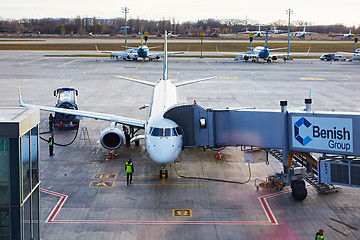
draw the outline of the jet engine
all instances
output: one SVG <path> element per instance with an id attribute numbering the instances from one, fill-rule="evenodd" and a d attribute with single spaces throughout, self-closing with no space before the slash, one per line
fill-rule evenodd
<path id="1" fill-rule="evenodd" d="M 271 59 L 274 61 L 275 61 L 279 58 L 278 57 L 274 55 L 274 57 L 273 55 Z"/>
<path id="2" fill-rule="evenodd" d="M 123 142 L 125 138 L 124 132 L 121 130 L 115 127 L 108 127 L 101 132 L 100 137 L 100 142 L 103 147 L 107 149 L 112 150 L 119 148 Z"/>

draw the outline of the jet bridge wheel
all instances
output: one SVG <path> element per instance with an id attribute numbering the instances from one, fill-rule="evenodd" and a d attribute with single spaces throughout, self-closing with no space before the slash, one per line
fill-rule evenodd
<path id="1" fill-rule="evenodd" d="M 307 189 L 306 189 L 304 180 L 294 180 L 291 182 L 292 194 L 292 195 L 294 199 L 299 201 L 304 200 L 307 196 Z"/>

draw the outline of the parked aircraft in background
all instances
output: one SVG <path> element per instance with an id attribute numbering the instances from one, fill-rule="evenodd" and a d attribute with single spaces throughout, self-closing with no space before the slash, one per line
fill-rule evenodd
<path id="1" fill-rule="evenodd" d="M 283 49 L 288 49 L 286 48 L 279 48 L 269 49 L 268 46 L 268 30 L 266 30 L 266 34 L 265 45 L 263 46 L 258 46 L 252 49 L 252 48 L 248 51 L 244 53 L 221 52 L 221 54 L 226 55 L 239 55 L 234 59 L 235 61 L 242 60 L 246 61 L 251 60 L 252 62 L 256 62 L 258 60 L 266 60 L 267 62 L 276 61 L 279 57 L 280 56 L 287 56 L 287 54 L 270 54 L 270 51 L 280 50 Z M 292 55 L 306 55 L 310 52 L 310 47 L 307 53 L 303 53 L 289 54 Z"/>
<path id="2" fill-rule="evenodd" d="M 146 149 L 151 159 L 155 162 L 161 165 L 160 177 L 164 176 L 167 177 L 167 173 L 165 166 L 175 160 L 179 155 L 182 148 L 183 138 L 181 130 L 177 124 L 171 120 L 167 119 L 163 117 L 164 113 L 171 107 L 177 104 L 177 91 L 176 87 L 190 84 L 215 78 L 211 77 L 200 79 L 187 81 L 176 83 L 172 83 L 168 78 L 168 72 L 167 35 L 165 31 L 163 79 L 153 82 L 119 76 L 116 77 L 154 87 L 149 110 L 149 116 L 147 121 L 134 119 L 108 114 L 75 110 L 26 104 L 22 100 L 20 89 L 19 90 L 19 100 L 20 106 L 27 107 L 35 107 L 47 111 L 67 114 L 103 120 L 110 122 L 110 126 L 103 130 L 100 135 L 100 142 L 103 147 L 107 149 L 112 150 L 119 148 L 125 140 L 125 133 L 115 125 L 122 124 L 124 128 L 131 127 L 130 128 L 144 129 L 144 135 L 134 136 L 134 131 L 131 141 L 138 141 L 144 138 Z"/>
<path id="3" fill-rule="evenodd" d="M 355 35 L 351 33 L 351 29 L 350 28 L 349 33 L 341 34 L 333 34 L 336 36 L 342 36 L 344 38 L 348 39 L 352 37 L 353 36 Z"/>
<path id="4" fill-rule="evenodd" d="M 293 32 L 290 33 L 292 34 L 290 35 L 295 36 L 299 38 L 305 38 L 306 35 L 317 34 L 319 33 L 313 32 L 306 32 L 306 27 L 305 25 L 303 31 Z"/>
<path id="5" fill-rule="evenodd" d="M 257 30 L 253 31 L 249 31 L 246 27 L 246 31 L 244 32 L 238 32 L 238 34 L 246 34 L 253 33 L 254 35 L 254 37 L 262 37 L 263 35 L 264 33 L 265 35 L 265 31 L 261 31 L 261 25 L 258 25 L 259 29 L 256 31 Z"/>
<path id="6" fill-rule="evenodd" d="M 360 48 L 359 48 L 357 49 L 356 49 L 354 53 L 346 52 L 337 52 L 345 55 L 351 56 L 348 61 L 351 61 L 349 62 L 357 60 L 360 61 Z"/>
<path id="7" fill-rule="evenodd" d="M 283 30 L 279 30 L 275 27 L 277 26 L 272 27 L 269 31 L 269 34 L 280 34 L 285 32 Z"/>
<path id="8" fill-rule="evenodd" d="M 151 61 L 155 59 L 157 60 L 161 58 L 165 58 L 163 53 L 150 53 L 150 49 L 159 48 L 161 47 L 148 47 L 147 44 L 148 37 L 146 34 L 144 38 L 143 39 L 143 34 L 141 30 L 141 44 L 138 48 L 134 47 L 130 47 L 128 46 L 126 51 L 99 51 L 99 50 L 95 44 L 95 46 L 98 53 L 107 54 L 109 54 L 111 58 L 113 58 L 125 60 L 132 60 L 137 61 L 139 57 L 140 58 L 144 59 L 148 58 L 150 62 Z M 182 54 L 186 52 L 171 52 L 173 53 L 168 53 L 168 56 L 172 56 L 176 54 Z"/>

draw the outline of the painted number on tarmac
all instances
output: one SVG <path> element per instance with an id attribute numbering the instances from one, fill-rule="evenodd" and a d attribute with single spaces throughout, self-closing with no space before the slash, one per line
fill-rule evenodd
<path id="1" fill-rule="evenodd" d="M 192 217 L 192 210 L 190 209 L 173 209 L 173 217 Z"/>
<path id="2" fill-rule="evenodd" d="M 117 174 L 113 173 L 98 173 L 94 175 L 93 179 L 115 179 L 117 178 Z"/>
<path id="3" fill-rule="evenodd" d="M 88 186 L 91 187 L 113 187 L 114 185 L 114 181 L 91 181 L 90 185 Z"/>

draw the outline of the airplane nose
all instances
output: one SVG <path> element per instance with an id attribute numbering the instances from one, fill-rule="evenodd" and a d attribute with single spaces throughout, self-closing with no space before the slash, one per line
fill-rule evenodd
<path id="1" fill-rule="evenodd" d="M 181 147 L 177 141 L 173 141 L 169 142 L 168 141 L 167 139 L 163 139 L 159 141 L 158 139 L 152 139 L 156 141 L 152 141 L 151 140 L 147 142 L 146 145 L 149 156 L 151 157 L 153 161 L 159 164 L 167 164 L 173 161 L 179 154 L 181 150 Z"/>

